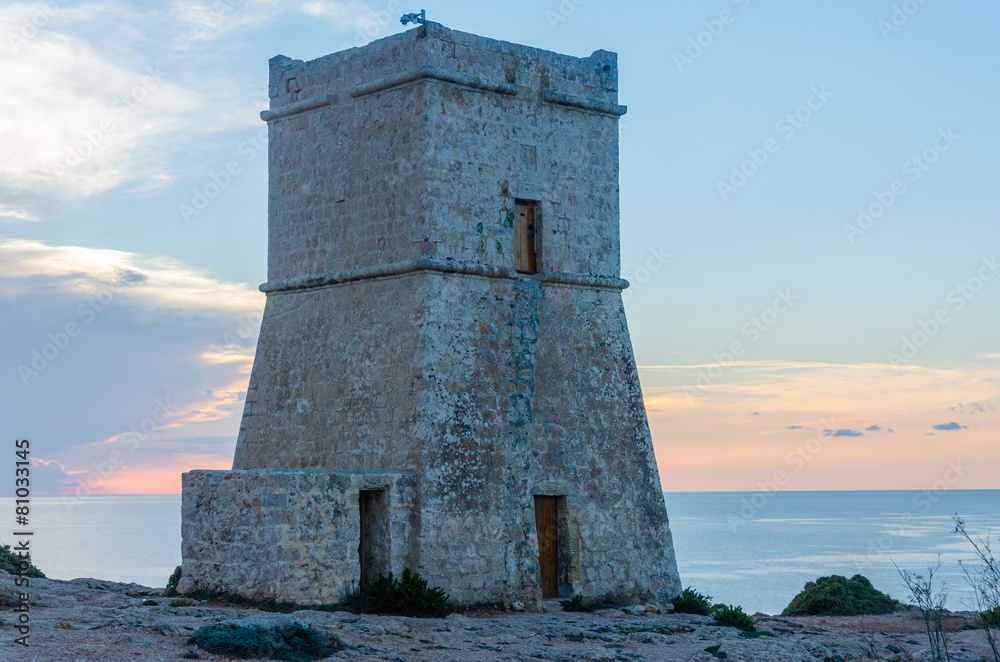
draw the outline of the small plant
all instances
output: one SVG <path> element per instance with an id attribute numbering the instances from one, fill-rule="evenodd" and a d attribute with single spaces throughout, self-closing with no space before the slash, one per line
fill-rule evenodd
<path id="1" fill-rule="evenodd" d="M 943 588 L 935 593 L 933 585 L 933 578 L 941 566 L 940 560 L 936 566 L 928 569 L 927 575 L 917 574 L 896 568 L 911 594 L 913 600 L 923 616 L 930 645 L 931 658 L 932 662 L 947 662 L 951 659 L 948 647 L 948 640 L 944 627 L 944 607 L 947 597 L 947 590 Z"/>
<path id="2" fill-rule="evenodd" d="M 782 612 L 781 616 L 849 616 L 874 615 L 892 613 L 898 601 L 874 588 L 867 578 L 859 574 L 848 579 L 844 576 L 836 575 L 818 578 L 815 582 L 807 582 L 802 590 Z"/>
<path id="3" fill-rule="evenodd" d="M 986 611 L 979 613 L 983 624 L 986 627 L 1000 627 L 1000 606 Z"/>
<path id="4" fill-rule="evenodd" d="M 955 518 L 955 532 L 963 536 L 972 546 L 982 564 L 978 566 L 970 566 L 960 561 L 961 566 L 969 583 L 974 591 L 976 604 L 988 644 L 994 656 L 995 662 L 1000 662 L 1000 639 L 990 628 L 1000 627 L 1000 561 L 993 555 L 990 538 L 971 534 L 967 529 L 964 520 L 956 514 Z"/>
<path id="5" fill-rule="evenodd" d="M 176 588 L 178 583 L 182 576 L 182 567 L 178 565 L 168 579 L 163 595 L 168 597 L 177 595 L 177 591 Z"/>
<path id="6" fill-rule="evenodd" d="M 400 580 L 395 579 L 391 573 L 387 576 L 381 575 L 368 591 L 365 610 L 375 614 L 396 615 L 415 617 L 443 617 L 454 611 L 445 590 L 438 587 L 431 588 L 424 579 L 406 568 Z"/>
<path id="7" fill-rule="evenodd" d="M 589 612 L 594 611 L 594 606 L 587 602 L 582 595 L 575 595 L 569 600 L 563 600 L 559 602 L 565 612 Z"/>
<path id="8" fill-rule="evenodd" d="M 734 627 L 744 632 L 756 632 L 756 627 L 752 618 L 743 611 L 742 607 L 729 605 L 720 604 L 713 608 L 712 616 L 719 625 L 725 626 Z"/>
<path id="9" fill-rule="evenodd" d="M 12 551 L 10 545 L 2 545 L 0 548 L 0 567 L 9 574 L 14 575 L 18 575 L 21 571 L 21 563 L 23 559 L 17 553 Z M 30 578 L 45 578 L 45 575 L 36 567 L 30 563 L 30 557 L 27 557 L 28 565 L 24 571 L 23 575 Z"/>
<path id="10" fill-rule="evenodd" d="M 673 598 L 672 601 L 675 613 L 683 613 L 707 616 L 712 615 L 711 596 L 704 595 L 690 587 L 684 589 L 680 595 Z"/>
<path id="11" fill-rule="evenodd" d="M 169 607 L 185 607 L 192 606 L 195 602 L 190 598 L 176 598 L 169 601 L 168 604 Z"/>
<path id="12" fill-rule="evenodd" d="M 251 626 L 244 627 L 231 623 L 220 623 L 201 627 L 187 642 L 198 646 L 209 653 L 238 658 L 262 658 L 292 662 L 308 662 L 326 657 L 332 653 L 321 634 L 312 628 L 299 624 L 294 624 L 272 627 Z"/>

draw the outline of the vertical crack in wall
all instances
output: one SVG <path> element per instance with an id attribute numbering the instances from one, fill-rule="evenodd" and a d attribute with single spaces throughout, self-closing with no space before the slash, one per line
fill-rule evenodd
<path id="1" fill-rule="evenodd" d="M 538 307 L 543 294 L 541 285 L 536 279 L 520 278 L 515 281 L 512 296 L 512 315 L 509 323 L 511 335 L 511 364 L 513 375 L 509 392 L 510 407 L 507 416 L 508 423 L 512 430 L 513 456 L 521 459 L 521 464 L 511 463 L 509 480 L 513 494 L 518 495 L 524 529 L 516 556 L 520 566 L 518 569 L 527 582 L 540 587 L 539 569 L 536 562 L 537 550 L 532 544 L 531 532 L 534 524 L 534 501 L 530 490 L 534 483 L 533 466 L 535 459 L 533 439 L 535 432 L 535 384 L 539 327 Z"/>

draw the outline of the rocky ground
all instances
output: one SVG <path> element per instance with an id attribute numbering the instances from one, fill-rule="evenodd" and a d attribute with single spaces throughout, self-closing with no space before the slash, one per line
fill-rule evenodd
<path id="1" fill-rule="evenodd" d="M 286 615 L 204 603 L 172 608 L 155 588 L 86 579 L 67 581 L 31 579 L 29 648 L 14 644 L 17 598 L 13 577 L 0 573 L 0 660 L 68 662 L 199 659 L 217 661 L 228 659 L 203 652 L 186 642 L 200 626 L 228 619 L 247 618 L 266 623 L 297 620 L 315 627 L 340 649 L 329 660 L 432 661 L 533 660 L 632 662 L 693 661 L 829 662 L 855 660 L 932 660 L 919 611 L 902 609 L 887 616 L 856 618 L 827 617 L 791 618 L 754 615 L 761 636 L 747 637 L 734 628 L 716 626 L 710 618 L 679 614 L 633 613 L 616 609 L 589 613 L 545 613 L 477 612 L 440 619 L 364 616 L 343 612 L 301 611 Z M 955 661 L 993 660 L 982 630 L 962 629 L 975 623 L 972 613 L 948 614 L 949 644 Z"/>

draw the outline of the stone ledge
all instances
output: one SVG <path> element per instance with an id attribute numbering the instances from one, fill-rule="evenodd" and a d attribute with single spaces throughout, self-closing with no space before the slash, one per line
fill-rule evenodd
<path id="1" fill-rule="evenodd" d="M 416 81 L 428 79 L 432 79 L 455 84 L 460 86 L 512 95 L 517 95 L 519 87 L 515 84 L 491 80 L 478 76 L 460 72 L 448 71 L 430 65 L 426 65 L 411 71 L 398 73 L 373 81 L 357 85 L 351 92 L 351 96 L 357 98 L 370 95 Z"/>
<path id="2" fill-rule="evenodd" d="M 548 103 L 566 106 L 582 110 L 591 111 L 616 117 L 620 117 L 626 114 L 627 110 L 627 106 L 603 101 L 595 99 L 566 94 L 554 91 L 549 89 L 544 89 L 542 95 L 543 101 Z"/>
<path id="3" fill-rule="evenodd" d="M 557 272 L 548 272 L 536 274 L 522 274 L 511 269 L 425 256 L 417 259 L 376 266 L 348 270 L 324 275 L 267 282 L 260 286 L 260 291 L 269 294 L 313 290 L 368 279 L 392 277 L 417 272 L 433 272 L 459 274 L 501 279 L 531 278 L 546 284 L 556 284 L 618 290 L 625 290 L 629 285 L 627 280 L 616 277 L 588 274 Z"/>
<path id="4" fill-rule="evenodd" d="M 263 121 L 268 122 L 327 106 L 333 103 L 334 99 L 333 95 L 325 93 L 312 98 L 287 104 L 271 110 L 261 111 L 260 116 Z"/>

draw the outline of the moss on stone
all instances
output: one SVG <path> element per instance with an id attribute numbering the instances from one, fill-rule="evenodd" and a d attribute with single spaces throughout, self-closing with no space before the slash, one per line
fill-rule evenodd
<path id="1" fill-rule="evenodd" d="M 308 662 L 326 657 L 335 651 L 329 647 L 320 633 L 310 627 L 298 623 L 277 625 L 272 627 L 266 627 L 255 625 L 244 627 L 236 623 L 229 622 L 203 626 L 189 639 L 188 643 L 195 645 L 212 654 L 238 658 L 261 658 L 291 662 Z"/>
<path id="2" fill-rule="evenodd" d="M 842 616 L 874 615 L 892 613 L 898 601 L 874 588 L 869 580 L 861 575 L 856 575 L 848 579 L 843 576 L 833 575 L 819 578 L 814 582 L 808 582 L 803 589 L 782 612 L 781 616 L 811 616 L 815 615 Z"/>

